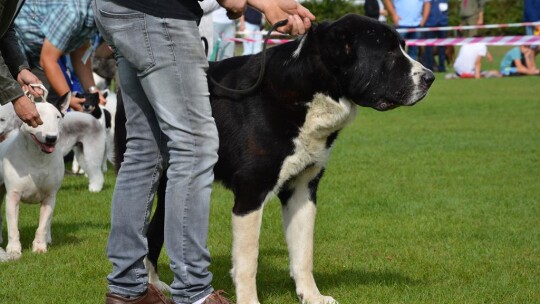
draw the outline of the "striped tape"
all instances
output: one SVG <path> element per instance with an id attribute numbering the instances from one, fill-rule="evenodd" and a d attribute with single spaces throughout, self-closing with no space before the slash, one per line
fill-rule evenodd
<path id="1" fill-rule="evenodd" d="M 406 40 L 406 44 L 410 46 L 437 46 L 460 45 L 475 43 L 482 43 L 488 45 L 504 46 L 521 45 L 540 45 L 540 36 L 497 36 L 493 37 L 480 37 L 458 38 L 449 38 L 427 39 L 412 39 Z M 262 40 L 258 39 L 244 38 L 227 38 L 223 41 L 244 42 L 261 42 Z M 292 41 L 287 39 L 269 39 L 268 44 L 280 44 Z"/>
<path id="2" fill-rule="evenodd" d="M 399 28 L 395 30 L 402 33 L 417 32 L 445 31 L 456 30 L 484 29 L 503 28 L 517 27 L 534 26 L 540 25 L 540 20 L 535 22 L 510 23 L 502 24 L 476 25 L 460 26 L 454 26 L 432 27 L 410 28 Z"/>
<path id="3" fill-rule="evenodd" d="M 475 43 L 482 43 L 488 45 L 504 46 L 515 45 L 540 45 L 540 36 L 498 36 L 494 37 L 481 37 L 459 38 L 449 38 L 427 39 L 414 39 L 406 40 L 406 44 L 409 46 L 437 46 L 460 45 Z"/>

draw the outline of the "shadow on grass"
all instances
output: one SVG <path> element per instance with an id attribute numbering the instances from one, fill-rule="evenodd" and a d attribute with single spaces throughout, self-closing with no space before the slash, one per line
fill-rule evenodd
<path id="1" fill-rule="evenodd" d="M 421 284 L 422 282 L 396 272 L 388 271 L 371 271 L 363 269 L 359 266 L 355 266 L 355 268 L 347 269 L 338 269 L 332 272 L 323 272 L 315 270 L 314 275 L 317 285 L 323 294 L 325 294 L 325 290 L 336 289 L 341 287 L 353 289 L 363 285 L 392 286 L 411 286 Z M 294 282 L 289 276 L 288 255 L 287 250 L 283 249 L 262 249 L 259 255 L 259 261 L 257 273 L 257 285 L 259 297 L 262 303 L 269 298 L 276 295 L 286 295 L 292 299 L 297 299 Z M 226 291 L 230 294 L 234 294 L 234 286 L 230 275 L 230 271 L 232 264 L 230 255 L 212 255 L 212 263 L 210 269 L 214 274 L 213 287 L 216 289 L 222 289 Z M 172 278 L 168 264 L 160 263 L 159 268 L 162 273 L 166 272 L 161 278 L 166 282 Z M 283 264 L 276 265 L 275 260 L 283 261 Z"/>
<path id="2" fill-rule="evenodd" d="M 77 244 L 81 243 L 87 236 L 80 233 L 78 231 L 90 229 L 93 230 L 97 229 L 101 230 L 101 229 L 105 230 L 109 229 L 108 224 L 88 221 L 84 222 L 70 223 L 59 222 L 61 223 L 54 223 L 54 216 L 51 230 L 52 236 L 52 247 L 60 247 Z M 32 248 L 32 242 L 34 239 L 36 230 L 38 226 L 36 218 L 36 225 L 26 225 L 19 227 L 20 239 L 23 248 Z M 7 238 L 3 239 L 7 241 Z"/>

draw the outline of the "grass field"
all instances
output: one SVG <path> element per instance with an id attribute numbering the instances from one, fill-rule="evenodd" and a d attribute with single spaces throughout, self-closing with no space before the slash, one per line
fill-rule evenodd
<path id="1" fill-rule="evenodd" d="M 540 303 L 540 77 L 469 80 L 446 80 L 439 74 L 428 97 L 416 106 L 382 113 L 362 107 L 355 122 L 340 134 L 319 191 L 319 204 L 315 241 L 315 276 L 322 292 L 333 296 L 343 304 L 354 303 Z M 58 198 L 53 223 L 53 244 L 47 254 L 38 255 L 31 252 L 31 244 L 37 224 L 39 208 L 35 205 L 22 205 L 20 213 L 20 228 L 24 255 L 19 261 L 0 264 L 0 303 L 103 303 L 107 286 L 106 277 L 110 269 L 105 250 L 109 226 L 109 212 L 114 176 L 109 171 L 104 191 L 98 194 L 88 193 L 86 178 L 66 175 Z M 259 296 L 263 304 L 297 303 L 292 281 L 288 278 L 287 253 L 281 229 L 279 202 L 274 200 L 266 207 L 261 240 L 258 280 Z M 209 247 L 213 256 L 214 287 L 234 293 L 229 273 L 231 239 L 230 214 L 233 196 L 217 184 L 213 193 Z M 164 281 L 173 279 L 164 255 L 160 261 Z M 6 241 L 5 220 L 3 234 Z"/>

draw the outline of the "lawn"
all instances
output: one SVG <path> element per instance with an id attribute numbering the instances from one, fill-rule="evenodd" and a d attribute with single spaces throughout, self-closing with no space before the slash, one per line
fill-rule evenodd
<path id="1" fill-rule="evenodd" d="M 331 295 L 342 303 L 540 303 L 540 77 L 469 80 L 447 80 L 439 73 L 428 97 L 416 106 L 383 113 L 361 107 L 356 121 L 340 134 L 319 191 L 319 206 L 316 227 L 314 273 L 322 293 Z M 52 227 L 53 243 L 48 253 L 39 255 L 31 253 L 31 244 L 37 224 L 39 209 L 37 205 L 22 205 L 20 213 L 20 228 L 24 255 L 19 261 L 0 264 L 0 303 L 103 303 L 107 286 L 106 277 L 110 269 L 105 250 L 109 226 L 109 210 L 115 175 L 108 172 L 104 191 L 95 195 L 88 192 L 86 178 L 67 175 L 59 193 Z M 259 296 L 262 304 L 297 303 L 293 283 L 288 276 L 287 252 L 281 229 L 279 202 L 275 200 L 266 206 L 261 239 L 258 280 Z M 235 293 L 228 272 L 230 268 L 232 194 L 216 183 L 213 194 L 209 245 L 213 258 L 214 287 Z M 173 279 L 164 254 L 159 264 L 165 281 Z M 7 233 L 4 220 L 2 248 L 6 245 Z"/>

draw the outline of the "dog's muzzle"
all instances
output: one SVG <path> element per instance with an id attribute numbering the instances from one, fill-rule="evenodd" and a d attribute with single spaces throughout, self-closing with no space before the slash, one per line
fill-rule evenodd
<path id="1" fill-rule="evenodd" d="M 53 136 L 47 135 L 45 139 L 46 143 L 43 143 L 37 139 L 35 135 L 32 134 L 31 136 L 35 143 L 38 145 L 42 152 L 49 154 L 55 151 L 55 145 L 57 141 L 57 136 Z"/>

